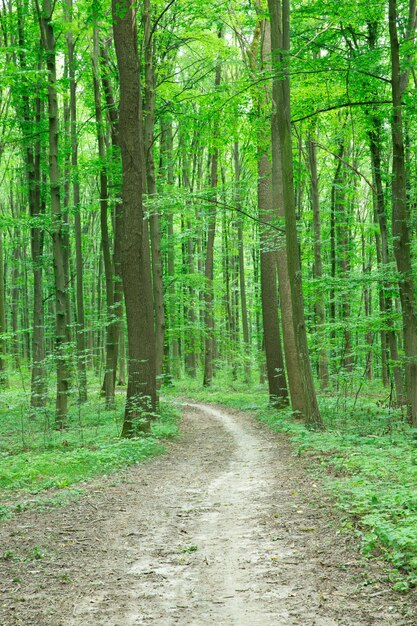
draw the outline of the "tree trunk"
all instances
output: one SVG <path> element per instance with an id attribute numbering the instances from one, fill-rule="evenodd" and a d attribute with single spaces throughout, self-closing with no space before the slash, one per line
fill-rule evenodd
<path id="1" fill-rule="evenodd" d="M 3 336 L 6 332 L 5 305 L 4 272 L 3 236 L 2 230 L 0 228 L 0 388 L 4 388 L 8 386 L 6 359 L 6 342 Z"/>
<path id="2" fill-rule="evenodd" d="M 293 172 L 291 132 L 290 93 L 288 66 L 289 58 L 289 0 L 283 0 L 281 9 L 281 0 L 268 0 L 271 23 L 271 30 L 272 52 L 274 65 L 279 61 L 283 62 L 284 77 L 276 76 L 273 81 L 273 102 L 274 106 L 272 118 L 272 142 L 275 147 L 273 151 L 273 159 L 279 153 L 281 157 L 279 164 L 282 176 L 281 181 L 275 179 L 274 191 L 277 192 L 277 183 L 281 182 L 284 207 L 287 250 L 292 252 L 287 257 L 288 274 L 290 283 L 294 332 L 298 357 L 298 364 L 303 396 L 302 415 L 306 422 L 315 427 L 322 427 L 322 422 L 315 392 L 308 349 L 304 312 L 299 244 L 298 245 L 294 197 Z M 279 195 L 274 198 L 279 203 Z"/>
<path id="3" fill-rule="evenodd" d="M 33 320 L 32 343 L 31 384 L 31 408 L 41 408 L 45 406 L 46 400 L 44 325 L 44 311 L 42 277 L 43 279 L 42 261 L 44 237 L 42 228 L 32 224 L 30 231 L 31 254 L 33 271 Z M 28 199 L 30 216 L 35 222 L 44 211 L 44 207 L 41 201 L 41 148 L 39 135 L 33 144 L 30 140 L 25 142 L 26 173 L 28 188 Z M 23 93 L 21 98 L 22 112 L 21 119 L 23 134 L 29 136 L 34 121 L 36 130 L 40 126 L 43 107 L 37 88 L 34 105 L 34 114 L 31 110 L 30 92 L 31 87 L 25 80 Z M 19 49 L 18 56 L 22 74 L 26 78 L 27 64 L 25 51 L 26 46 L 22 8 L 20 0 L 17 4 L 17 22 Z"/>
<path id="4" fill-rule="evenodd" d="M 317 337 L 319 344 L 319 357 L 318 368 L 320 384 L 323 390 L 327 388 L 329 384 L 328 357 L 326 343 L 324 294 L 320 284 L 323 277 L 321 246 L 320 204 L 319 195 L 317 167 L 316 144 L 311 136 L 308 141 L 308 151 L 311 187 L 311 202 L 313 213 L 314 251 L 314 277 L 319 283 L 316 293 L 315 309 L 317 333 Z"/>
<path id="5" fill-rule="evenodd" d="M 146 183 L 148 196 L 152 202 L 156 196 L 156 186 L 155 167 L 153 150 L 155 117 L 155 83 L 153 51 L 154 43 L 151 19 L 151 0 L 144 0 L 143 9 L 145 66 L 144 113 L 144 139 L 146 170 Z M 160 386 L 163 369 L 163 363 L 165 328 L 165 316 L 163 292 L 163 273 L 161 249 L 160 218 L 157 210 L 152 208 L 150 212 L 150 230 L 152 261 L 153 290 L 155 314 L 156 364 L 157 385 Z"/>
<path id="6" fill-rule="evenodd" d="M 417 428 L 417 322 L 412 267 L 411 246 L 409 228 L 409 219 L 407 203 L 406 177 L 401 98 L 402 94 L 399 45 L 397 29 L 397 11 L 396 0 L 389 0 L 389 24 L 391 63 L 391 78 L 393 109 L 393 115 L 391 124 L 393 152 L 392 175 L 392 227 L 395 257 L 399 274 L 399 286 L 403 323 L 405 362 L 407 400 L 410 420 L 413 426 Z"/>
<path id="7" fill-rule="evenodd" d="M 270 402 L 271 406 L 279 407 L 288 403 L 288 397 L 283 356 L 282 352 L 278 313 L 277 269 L 276 262 L 276 240 L 273 229 L 267 225 L 273 223 L 273 203 L 271 173 L 271 162 L 268 155 L 264 153 L 258 156 L 258 208 L 260 219 L 260 261 L 261 295 L 265 353 Z"/>
<path id="8" fill-rule="evenodd" d="M 174 378 L 179 378 L 180 374 L 180 367 L 178 341 L 176 326 L 176 316 L 175 312 L 176 302 L 175 269 L 175 246 L 173 245 L 174 239 L 174 221 L 172 211 L 169 211 L 167 217 L 167 237 L 168 241 L 167 260 L 167 272 L 169 281 L 168 292 L 168 304 L 167 308 L 169 333 L 170 338 L 169 345 L 169 352 L 170 370 Z M 161 158 L 168 187 L 170 191 L 174 184 L 173 151 L 172 119 L 162 119 L 161 124 Z"/>
<path id="9" fill-rule="evenodd" d="M 68 409 L 69 374 L 67 358 L 67 323 L 65 269 L 64 263 L 65 255 L 65 249 L 64 221 L 61 211 L 60 188 L 60 175 L 58 161 L 58 107 L 56 77 L 56 48 L 54 32 L 52 24 L 52 5 L 50 0 L 44 0 L 42 10 L 39 15 L 42 38 L 42 43 L 45 53 L 48 72 L 48 105 L 49 127 L 49 171 L 52 220 L 53 260 L 54 270 L 55 302 L 55 336 L 57 384 L 56 409 L 56 425 L 59 429 L 65 426 Z"/>
<path id="10" fill-rule="evenodd" d="M 122 189 L 123 211 L 122 266 L 128 333 L 128 384 L 126 405 L 122 436 L 129 437 L 134 436 L 137 431 L 146 431 L 150 429 L 150 422 L 155 413 L 157 400 L 156 383 L 155 342 L 148 225 L 144 219 L 142 199 L 143 179 L 143 137 L 139 62 L 137 44 L 136 14 L 133 0 L 112 0 L 113 31 L 120 78 L 120 102 L 119 137 L 122 160 Z"/>
<path id="11" fill-rule="evenodd" d="M 76 84 L 75 73 L 76 62 L 74 41 L 72 32 L 68 32 L 67 37 L 69 82 L 70 86 L 70 125 L 71 147 L 71 159 L 73 182 L 73 197 L 76 265 L 76 309 L 77 313 L 76 334 L 77 362 L 79 402 L 87 402 L 86 346 L 84 302 L 83 273 L 82 236 L 80 190 L 78 167 L 78 150 Z M 72 18 L 73 0 L 67 0 L 71 20 Z"/>
<path id="12" fill-rule="evenodd" d="M 122 226 L 123 216 L 122 205 L 117 201 L 114 212 L 114 236 L 113 255 L 114 283 L 113 294 L 114 304 L 113 339 L 114 343 L 113 358 L 114 386 L 116 382 L 116 374 L 119 351 L 123 349 L 123 353 L 120 358 L 123 359 L 123 368 L 120 363 L 118 385 L 125 385 L 124 362 L 124 323 L 123 288 L 122 276 L 121 255 Z M 110 124 L 113 160 L 117 161 L 119 153 L 118 112 L 114 99 L 113 91 L 109 75 L 109 61 L 106 47 L 103 43 L 99 43 L 100 51 L 102 75 L 101 73 L 102 82 Z"/>
<path id="13" fill-rule="evenodd" d="M 245 382 L 249 385 L 251 377 L 251 348 L 249 334 L 249 329 L 247 303 L 246 288 L 244 253 L 243 228 L 243 221 L 241 217 L 238 217 L 237 222 L 238 253 L 239 271 L 239 282 L 241 310 L 242 328 L 244 347 L 244 370 Z M 234 166 L 236 190 L 236 205 L 239 210 L 241 207 L 241 192 L 240 188 L 241 166 L 238 141 L 234 141 Z"/>
<path id="14" fill-rule="evenodd" d="M 210 209 L 208 225 L 206 254 L 205 271 L 205 330 L 206 334 L 205 341 L 205 347 L 204 372 L 203 385 L 208 386 L 212 385 L 213 373 L 214 333 L 214 321 L 213 302 L 214 298 L 213 287 L 214 257 L 214 243 L 216 227 L 216 211 L 218 176 L 218 165 L 219 151 L 216 144 L 211 155 L 210 181 L 212 193 L 212 203 Z M 215 82 L 215 89 L 219 87 L 221 79 L 221 67 L 219 62 L 216 67 Z M 217 139 L 217 130 L 213 128 L 213 140 L 215 144 Z M 221 31 L 219 31 L 219 39 L 221 36 Z"/>
<path id="15" fill-rule="evenodd" d="M 303 408 L 303 396 L 300 378 L 296 343 L 294 331 L 293 316 L 293 309 L 291 299 L 291 288 L 289 280 L 287 257 L 287 245 L 284 237 L 276 235 L 275 242 L 276 253 L 275 258 L 278 275 L 279 303 L 281 312 L 286 371 L 293 413 L 301 413 Z M 271 208 L 275 217 L 284 220 L 284 205 L 282 201 L 282 177 L 281 154 L 280 146 L 278 141 L 272 141 L 271 149 L 272 161 L 272 190 Z M 271 39 L 270 24 L 266 22 L 263 37 L 263 52 L 265 65 L 271 69 Z M 263 142 L 270 143 L 270 138 L 264 136 Z M 262 290 L 262 271 L 261 273 L 261 292 Z M 261 242 L 263 236 L 261 228 Z M 265 97 L 270 98 L 269 93 Z M 278 194 L 281 200 L 278 201 Z M 272 213 L 270 219 L 272 220 Z"/>
<path id="16" fill-rule="evenodd" d="M 216 227 L 216 198 L 213 196 L 213 203 L 210 208 L 207 238 L 205 269 L 205 277 L 206 281 L 205 288 L 205 329 L 206 333 L 205 344 L 204 376 L 203 385 L 208 386 L 212 385 L 213 373 L 214 327 L 213 302 L 214 295 L 213 291 L 214 251 L 214 243 Z M 216 147 L 211 157 L 211 182 L 212 192 L 215 193 L 218 181 L 218 148 Z M 220 70 L 217 71 L 220 76 Z"/>
<path id="17" fill-rule="evenodd" d="M 101 102 L 98 60 L 98 31 L 94 28 L 94 46 L 92 58 L 96 124 L 99 156 L 101 165 L 100 172 L 100 226 L 105 277 L 106 299 L 106 338 L 104 382 L 105 406 L 109 409 L 114 408 L 115 398 L 115 352 L 117 348 L 117 333 L 115 329 L 114 292 L 114 268 L 111 255 L 108 222 L 108 183 L 106 159 L 105 133 Z"/>

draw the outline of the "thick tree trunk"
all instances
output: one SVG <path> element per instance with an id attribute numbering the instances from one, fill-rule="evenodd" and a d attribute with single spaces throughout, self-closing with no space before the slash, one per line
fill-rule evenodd
<path id="1" fill-rule="evenodd" d="M 261 302 L 263 325 L 263 345 L 266 358 L 266 371 L 268 382 L 270 402 L 272 406 L 282 406 L 288 402 L 288 395 L 281 341 L 278 312 L 279 306 L 277 284 L 277 252 L 280 243 L 273 225 L 276 214 L 274 210 L 270 137 L 268 131 L 260 124 L 257 136 L 257 172 L 258 176 L 257 187 L 258 210 L 260 223 L 259 229 L 260 235 L 260 280 Z M 259 32 L 262 42 L 260 49 L 260 67 L 271 69 L 271 47 L 270 24 L 264 20 L 259 24 Z M 270 115 L 271 90 L 267 86 L 264 91 L 257 95 L 258 113 L 260 117 L 266 112 Z M 253 71 L 257 68 L 255 57 L 257 41 L 254 37 L 250 58 Z"/>
<path id="2" fill-rule="evenodd" d="M 133 0 L 112 0 L 113 31 L 120 78 L 120 102 L 119 137 L 122 160 L 122 192 L 123 208 L 122 269 L 128 331 L 128 384 L 126 405 L 122 436 L 128 437 L 133 436 L 136 432 L 149 430 L 151 421 L 155 413 L 157 400 L 156 385 L 155 341 L 148 225 L 144 219 L 142 199 L 143 181 L 143 139 L 140 78 L 137 39 L 136 14 Z"/>
<path id="3" fill-rule="evenodd" d="M 393 108 L 393 115 L 391 124 L 392 132 L 393 155 L 392 174 L 392 227 L 394 247 L 394 252 L 399 273 L 399 287 L 403 321 L 406 385 L 410 422 L 417 428 L 417 322 L 413 275 L 407 199 L 406 176 L 401 99 L 402 93 L 399 44 L 397 29 L 397 9 L 396 0 L 389 0 L 389 24 L 391 63 L 391 77 Z M 414 25 L 415 16 L 411 16 Z"/>
<path id="4" fill-rule="evenodd" d="M 274 231 L 265 224 L 273 223 L 273 203 L 271 173 L 271 162 L 267 154 L 261 154 L 258 158 L 258 208 L 260 219 L 263 223 L 260 227 L 260 260 L 261 296 L 265 353 L 270 402 L 272 406 L 279 407 L 288 403 L 288 394 L 286 382 L 284 362 L 281 345 L 278 311 L 277 271 L 276 260 L 276 240 Z"/>
<path id="5" fill-rule="evenodd" d="M 289 278 L 287 258 L 287 245 L 285 237 L 276 236 L 276 263 L 278 275 L 279 301 L 282 324 L 286 371 L 293 413 L 302 413 L 303 407 L 303 395 L 299 370 L 296 340 L 294 331 L 292 298 Z M 272 141 L 271 149 L 272 159 L 272 208 L 274 216 L 280 220 L 285 221 L 284 204 L 282 198 L 283 191 L 282 178 L 281 148 L 278 141 Z M 271 51 L 271 39 L 270 24 L 266 23 L 263 45 L 266 64 L 270 67 Z M 270 142 L 269 136 L 265 141 Z"/>
<path id="6" fill-rule="evenodd" d="M 273 63 L 283 62 L 284 77 L 278 76 L 273 79 L 273 89 L 272 142 L 275 147 L 273 154 L 273 158 L 280 154 L 282 197 L 284 203 L 287 250 L 292 252 L 287 257 L 288 273 L 291 291 L 293 322 L 298 358 L 298 364 L 303 396 L 302 416 L 308 424 L 317 427 L 322 427 L 322 422 L 315 392 L 308 349 L 304 312 L 299 244 L 298 243 L 296 221 L 294 195 L 291 132 L 290 91 L 288 67 L 289 51 L 289 5 L 288 0 L 283 0 L 281 9 L 281 0 L 268 0 L 271 23 L 271 34 Z M 275 180 L 275 185 L 280 181 Z M 278 196 L 275 201 L 279 202 Z"/>

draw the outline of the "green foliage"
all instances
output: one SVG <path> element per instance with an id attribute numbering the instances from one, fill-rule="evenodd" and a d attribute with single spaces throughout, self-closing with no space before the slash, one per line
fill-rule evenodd
<path id="1" fill-rule="evenodd" d="M 201 401 L 218 403 L 241 410 L 250 410 L 274 431 L 288 434 L 297 453 L 314 461 L 313 471 L 321 477 L 324 485 L 334 497 L 338 507 L 346 514 L 346 526 L 357 530 L 361 537 L 365 554 L 371 555 L 380 554 L 395 567 L 390 576 L 397 590 L 401 591 L 417 584 L 417 440 L 415 431 L 405 422 L 399 411 L 379 406 L 376 399 L 356 402 L 351 398 L 320 397 L 320 407 L 326 427 L 326 431 L 311 431 L 300 422 L 293 420 L 289 409 L 279 411 L 266 407 L 265 392 L 261 387 L 244 390 L 243 386 L 234 390 L 227 390 L 217 385 L 211 389 L 198 390 L 194 383 L 185 382 L 177 386 L 177 393 L 190 396 Z"/>
<path id="2" fill-rule="evenodd" d="M 129 440 L 119 438 L 123 414 L 124 397 L 118 397 L 114 411 L 104 411 L 98 396 L 82 407 L 74 407 L 67 428 L 63 431 L 53 430 L 53 418 L 47 411 L 31 419 L 25 410 L 21 394 L 13 386 L 3 394 L 3 402 L 0 406 L 0 431 L 1 435 L 0 456 L 0 498 L 7 502 L 0 505 L 0 519 L 8 517 L 14 513 L 31 508 L 41 509 L 52 506 L 60 506 L 83 493 L 81 489 L 66 489 L 70 486 L 98 475 L 109 474 L 129 466 L 164 451 L 163 440 L 177 434 L 178 412 L 170 406 L 162 403 L 159 417 L 153 422 L 151 434 Z M 19 492 L 20 496 L 39 493 L 47 489 L 57 489 L 64 490 L 45 498 L 25 499 L 10 503 L 13 496 L 10 492 Z"/>
<path id="3" fill-rule="evenodd" d="M 180 553 L 192 553 L 197 551 L 198 550 L 198 546 L 194 544 L 190 544 L 192 545 L 182 547 L 180 551 L 182 552 Z"/>

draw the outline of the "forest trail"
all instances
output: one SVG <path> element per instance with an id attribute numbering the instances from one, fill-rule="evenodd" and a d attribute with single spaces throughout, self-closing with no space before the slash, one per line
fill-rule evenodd
<path id="1" fill-rule="evenodd" d="M 26 512 L 3 525 L 0 531 L 2 552 L 27 553 L 34 545 L 42 548 L 46 557 L 37 560 L 19 559 L 0 560 L 0 625 L 5 626 L 131 626 L 139 625 L 296 626 L 354 626 L 378 624 L 386 626 L 416 625 L 411 599 L 392 592 L 383 584 L 380 566 L 372 561 L 364 564 L 351 537 L 338 533 L 337 519 L 332 516 L 312 478 L 304 472 L 283 438 L 274 434 L 245 414 L 188 402 L 185 407 L 181 438 L 169 445 L 167 454 L 135 467 L 118 476 L 94 481 L 86 496 L 68 506 L 47 512 Z"/>

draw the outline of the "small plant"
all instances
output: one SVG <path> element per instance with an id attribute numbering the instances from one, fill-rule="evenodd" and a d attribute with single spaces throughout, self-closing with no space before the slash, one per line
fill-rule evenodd
<path id="1" fill-rule="evenodd" d="M 31 554 L 31 558 L 35 560 L 40 560 L 46 557 L 47 555 L 45 551 L 39 546 L 34 546 L 32 549 Z"/>
<path id="2" fill-rule="evenodd" d="M 10 561 L 14 561 L 18 559 L 17 555 L 13 550 L 9 549 L 4 551 L 2 556 L 3 560 Z"/>
<path id="3" fill-rule="evenodd" d="M 194 544 L 190 544 L 192 545 L 182 547 L 180 551 L 182 552 L 180 553 L 192 553 L 197 551 L 198 550 L 198 546 Z"/>

